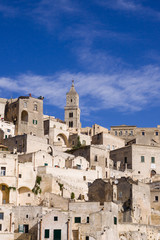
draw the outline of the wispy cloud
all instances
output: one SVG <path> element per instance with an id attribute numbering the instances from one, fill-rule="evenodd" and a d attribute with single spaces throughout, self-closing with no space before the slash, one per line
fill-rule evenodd
<path id="1" fill-rule="evenodd" d="M 135 13 L 139 13 L 141 14 L 140 16 L 142 17 L 146 15 L 151 16 L 154 18 L 152 19 L 156 19 L 160 20 L 160 12 L 153 9 L 149 7 L 145 6 L 140 2 L 142 1 L 130 0 L 106 0 L 108 1 L 102 0 L 95 0 L 98 5 L 101 5 L 106 7 L 109 8 L 116 10 L 120 10 L 127 11 Z"/>
<path id="2" fill-rule="evenodd" d="M 97 74 L 90 73 L 86 74 L 82 73 L 60 72 L 52 76 L 42 76 L 31 74 L 25 74 L 18 76 L 15 78 L 8 78 L 0 77 L 0 90 L 11 93 L 11 94 L 16 93 L 26 94 L 31 93 L 35 96 L 43 95 L 47 100 L 48 104 L 63 108 L 65 104 L 65 94 L 69 89 L 71 84 L 71 80 L 74 76 L 76 88 L 80 96 L 80 100 L 82 109 L 82 114 L 89 114 L 90 111 L 95 111 L 103 109 L 115 109 L 126 112 L 131 111 L 139 111 L 149 106 L 159 104 L 160 102 L 160 67 L 150 65 L 137 70 L 131 70 L 120 72 L 113 74 L 105 74 L 95 73 Z"/>
<path id="3" fill-rule="evenodd" d="M 4 17 L 15 17 L 17 15 L 18 11 L 18 9 L 14 7 L 10 6 L 0 3 L 0 13 L 3 14 Z"/>
<path id="4" fill-rule="evenodd" d="M 41 24 L 45 25 L 49 30 L 53 30 L 59 23 L 60 25 L 61 20 L 68 16 L 72 16 L 78 14 L 79 11 L 80 13 L 80 9 L 77 6 L 74 1 L 70 0 L 41 0 L 33 10 L 29 13 L 35 20 Z"/>

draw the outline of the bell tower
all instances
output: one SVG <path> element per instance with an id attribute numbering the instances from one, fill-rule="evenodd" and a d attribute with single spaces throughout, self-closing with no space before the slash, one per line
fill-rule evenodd
<path id="1" fill-rule="evenodd" d="M 66 98 L 65 115 L 65 121 L 69 128 L 74 129 L 78 131 L 79 130 L 81 126 L 80 121 L 80 115 L 79 100 L 79 96 L 74 87 L 74 80 L 72 80 L 72 85 L 69 92 L 66 94 Z"/>

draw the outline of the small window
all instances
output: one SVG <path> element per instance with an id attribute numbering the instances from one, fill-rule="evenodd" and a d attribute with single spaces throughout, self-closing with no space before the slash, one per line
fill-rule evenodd
<path id="1" fill-rule="evenodd" d="M 30 193 L 28 193 L 28 197 L 30 197 Z"/>
<path id="2" fill-rule="evenodd" d="M 29 217 L 28 213 L 26 216 L 27 220 Z"/>
<path id="3" fill-rule="evenodd" d="M 72 98 L 71 101 L 72 103 Z"/>
<path id="4" fill-rule="evenodd" d="M 122 136 L 122 131 L 120 131 L 119 134 L 119 136 Z"/>
<path id="5" fill-rule="evenodd" d="M 158 196 L 155 196 L 155 201 L 158 202 Z"/>
<path id="6" fill-rule="evenodd" d="M 86 240 L 89 240 L 89 236 L 86 236 Z"/>
<path id="7" fill-rule="evenodd" d="M 145 134 L 144 130 L 143 132 L 142 130 L 142 136 L 146 135 Z"/>
<path id="8" fill-rule="evenodd" d="M 33 120 L 33 124 L 36 125 L 37 125 L 37 120 Z"/>
<path id="9" fill-rule="evenodd" d="M 73 121 L 69 121 L 69 127 L 73 127 Z"/>
<path id="10" fill-rule="evenodd" d="M 124 157 L 124 162 L 127 163 L 127 157 Z"/>
<path id="11" fill-rule="evenodd" d="M 48 166 L 48 163 L 44 163 L 44 166 Z"/>
<path id="12" fill-rule="evenodd" d="M 114 217 L 114 225 L 117 225 L 117 217 Z"/>
<path id="13" fill-rule="evenodd" d="M 133 131 L 131 129 L 130 134 L 132 137 L 133 135 Z"/>
<path id="14" fill-rule="evenodd" d="M 117 131 L 115 131 L 115 136 L 117 136 Z"/>
<path id="15" fill-rule="evenodd" d="M 7 132 L 11 132 L 11 130 L 9 129 L 7 129 Z"/>
<path id="16" fill-rule="evenodd" d="M 24 230 L 24 233 L 28 233 L 29 231 L 29 225 L 28 224 L 24 224 L 23 226 Z"/>
<path id="17" fill-rule="evenodd" d="M 89 216 L 87 216 L 87 223 L 89 223 Z"/>
<path id="18" fill-rule="evenodd" d="M 128 135 L 128 131 L 126 129 L 125 133 L 126 137 Z"/>
<path id="19" fill-rule="evenodd" d="M 54 221 L 58 221 L 58 216 L 54 216 Z"/>
<path id="20" fill-rule="evenodd" d="M 140 174 L 140 171 L 138 171 L 138 174 Z"/>
<path id="21" fill-rule="evenodd" d="M 24 102 L 24 108 L 27 108 L 27 102 Z"/>
<path id="22" fill-rule="evenodd" d="M 75 223 L 81 223 L 81 217 L 75 217 Z"/>
<path id="23" fill-rule="evenodd" d="M 37 111 L 38 109 L 38 108 L 37 104 L 34 104 L 34 111 Z"/>
<path id="24" fill-rule="evenodd" d="M 73 116 L 73 112 L 70 112 L 69 114 L 69 118 L 72 118 Z"/>
<path id="25" fill-rule="evenodd" d="M 5 176 L 6 174 L 6 167 L 1 167 L 1 176 Z"/>
<path id="26" fill-rule="evenodd" d="M 19 174 L 19 178 L 22 178 L 22 174 Z"/>
<path id="27" fill-rule="evenodd" d="M 49 237 L 50 233 L 49 235 L 50 231 L 49 229 L 45 229 L 44 236 L 44 238 L 49 238 L 50 236 Z"/>
<path id="28" fill-rule="evenodd" d="M 0 212 L 0 219 L 3 220 L 4 218 L 4 213 L 2 212 Z"/>
<path id="29" fill-rule="evenodd" d="M 160 134 L 157 132 L 155 132 L 155 135 L 158 136 Z"/>
<path id="30" fill-rule="evenodd" d="M 98 160 L 98 159 L 97 155 L 95 155 L 94 160 L 96 163 Z"/>
<path id="31" fill-rule="evenodd" d="M 21 224 L 20 223 L 18 230 L 19 234 L 21 231 L 23 234 L 24 230 L 24 226 Z"/>
<path id="32" fill-rule="evenodd" d="M 143 156 L 141 156 L 141 162 L 145 162 L 145 157 Z"/>
<path id="33" fill-rule="evenodd" d="M 155 157 L 151 157 L 151 163 L 155 163 Z"/>
<path id="34" fill-rule="evenodd" d="M 2 224 L 0 224 L 0 231 L 2 231 Z"/>
<path id="35" fill-rule="evenodd" d="M 5 191 L 5 185 L 2 185 L 2 191 Z"/>
<path id="36" fill-rule="evenodd" d="M 6 154 L 3 154 L 3 158 L 6 158 Z"/>

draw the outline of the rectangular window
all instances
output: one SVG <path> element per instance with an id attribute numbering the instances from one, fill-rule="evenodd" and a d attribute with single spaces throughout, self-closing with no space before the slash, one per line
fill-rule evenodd
<path id="1" fill-rule="evenodd" d="M 7 128 L 7 132 L 10 132 L 12 130 L 8 129 Z"/>
<path id="2" fill-rule="evenodd" d="M 117 217 L 114 217 L 114 225 L 117 225 Z"/>
<path id="3" fill-rule="evenodd" d="M 155 157 L 151 157 L 151 163 L 155 163 Z"/>
<path id="4" fill-rule="evenodd" d="M 22 174 L 19 174 L 19 178 L 22 178 Z"/>
<path id="5" fill-rule="evenodd" d="M 70 118 L 74 117 L 73 116 L 73 112 L 70 112 L 69 115 Z"/>
<path id="6" fill-rule="evenodd" d="M 117 131 L 115 131 L 115 136 L 117 136 Z"/>
<path id="7" fill-rule="evenodd" d="M 23 233 L 24 232 L 24 228 L 23 225 L 20 224 L 19 227 L 18 232 L 22 232 Z"/>
<path id="8" fill-rule="evenodd" d="M 97 163 L 98 159 L 97 154 L 96 156 L 95 154 L 94 161 L 96 161 Z"/>
<path id="9" fill-rule="evenodd" d="M 75 217 L 75 223 L 81 223 L 81 217 Z"/>
<path id="10" fill-rule="evenodd" d="M 33 124 L 36 125 L 37 125 L 37 120 L 33 120 Z"/>
<path id="11" fill-rule="evenodd" d="M 89 240 L 89 236 L 86 236 L 86 240 Z"/>
<path id="12" fill-rule="evenodd" d="M 44 238 L 49 238 L 49 237 L 50 233 L 49 235 L 50 231 L 49 229 L 45 229 L 44 236 Z"/>
<path id="13" fill-rule="evenodd" d="M 73 127 L 73 121 L 69 121 L 69 127 Z"/>
<path id="14" fill-rule="evenodd" d="M 158 202 L 158 196 L 155 196 L 155 201 Z"/>
<path id="15" fill-rule="evenodd" d="M 119 136 L 122 136 L 122 131 L 120 131 L 119 134 Z"/>
<path id="16" fill-rule="evenodd" d="M 160 134 L 157 132 L 155 132 L 155 135 L 158 136 Z"/>
<path id="17" fill-rule="evenodd" d="M 4 213 L 2 212 L 0 212 L 0 219 L 3 220 L 4 218 Z"/>
<path id="18" fill-rule="evenodd" d="M 143 132 L 142 130 L 142 136 L 146 135 L 145 134 L 144 130 Z"/>
<path id="19" fill-rule="evenodd" d="M 24 233 L 28 233 L 29 231 L 29 225 L 28 224 L 24 224 L 23 226 L 24 230 Z"/>
<path id="20" fill-rule="evenodd" d="M 141 162 L 145 162 L 145 157 L 143 156 L 141 156 Z"/>
<path id="21" fill-rule="evenodd" d="M 48 166 L 48 163 L 44 163 L 44 166 Z"/>
<path id="22" fill-rule="evenodd" d="M 58 221 L 58 216 L 54 216 L 54 221 Z"/>
<path id="23" fill-rule="evenodd" d="M 124 162 L 127 163 L 127 157 L 124 157 Z"/>
<path id="24" fill-rule="evenodd" d="M 6 174 L 6 167 L 1 167 L 1 176 L 5 176 Z"/>
<path id="25" fill-rule="evenodd" d="M 0 231 L 2 231 L 2 224 L 0 224 Z"/>
<path id="26" fill-rule="evenodd" d="M 133 135 L 133 131 L 131 129 L 130 134 L 132 137 Z"/>
<path id="27" fill-rule="evenodd" d="M 89 215 L 87 218 L 87 223 L 89 223 Z"/>

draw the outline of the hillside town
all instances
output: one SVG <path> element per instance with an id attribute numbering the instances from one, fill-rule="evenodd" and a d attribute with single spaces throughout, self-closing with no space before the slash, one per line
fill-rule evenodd
<path id="1" fill-rule="evenodd" d="M 72 80 L 72 86 L 66 96 L 66 105 L 64 109 L 64 120 L 57 119 L 56 116 L 43 115 L 43 97 L 21 96 L 16 99 L 0 99 L 0 225 L 0 240 L 160 240 L 160 125 L 154 128 L 142 128 L 127 125 L 113 126 L 108 129 L 97 124 L 90 127 L 82 127 L 80 119 L 79 96 Z"/>

